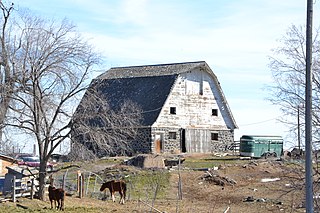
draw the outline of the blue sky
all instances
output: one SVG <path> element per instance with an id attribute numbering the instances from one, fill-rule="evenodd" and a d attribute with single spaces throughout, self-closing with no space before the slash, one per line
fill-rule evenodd
<path id="1" fill-rule="evenodd" d="M 262 89 L 271 82 L 271 73 L 268 67 L 268 57 L 272 54 L 271 50 L 279 46 L 277 42 L 284 34 L 290 25 L 305 25 L 306 15 L 306 0 L 197 0 L 93 0 L 89 1 L 81 0 L 16 0 L 14 2 L 17 9 L 26 7 L 37 14 L 44 17 L 60 19 L 65 17 L 77 25 L 79 31 L 102 53 L 106 60 L 103 70 L 118 66 L 124 66 L 182 62 L 203 60 L 207 62 L 218 78 L 239 128 L 235 133 L 236 141 L 244 134 L 280 135 L 286 137 L 287 128 L 275 120 L 280 116 L 277 106 L 272 106 L 267 100 L 268 92 Z M 319 3 L 314 4 L 314 25 L 317 26 Z"/>

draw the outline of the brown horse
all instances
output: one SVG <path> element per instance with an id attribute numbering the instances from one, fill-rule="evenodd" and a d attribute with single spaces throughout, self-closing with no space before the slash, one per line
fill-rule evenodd
<path id="1" fill-rule="evenodd" d="M 48 190 L 49 194 L 49 198 L 51 205 L 51 210 L 53 207 L 53 203 L 54 201 L 54 206 L 59 210 L 64 210 L 64 203 L 65 195 L 65 191 L 61 188 L 56 189 L 56 188 L 50 185 L 49 186 Z M 56 200 L 58 204 L 58 206 L 56 206 L 56 205 Z"/>
<path id="2" fill-rule="evenodd" d="M 108 188 L 112 197 L 113 202 L 115 202 L 115 197 L 114 195 L 117 190 L 121 196 L 119 204 L 120 203 L 124 204 L 126 195 L 126 190 L 127 190 L 125 182 L 121 180 L 119 181 L 111 180 L 113 181 L 110 181 L 103 183 L 100 189 L 101 192 Z"/>

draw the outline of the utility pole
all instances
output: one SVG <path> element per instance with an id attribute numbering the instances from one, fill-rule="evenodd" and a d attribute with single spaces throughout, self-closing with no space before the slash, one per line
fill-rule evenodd
<path id="1" fill-rule="evenodd" d="M 306 213 L 313 213 L 313 190 L 312 167 L 312 27 L 313 5 L 313 0 L 307 0 L 307 8 L 306 41 L 306 77 L 305 100 L 306 107 L 305 116 L 305 170 L 306 192 Z"/>
<path id="2" fill-rule="evenodd" d="M 300 105 L 298 105 L 297 110 L 298 116 L 297 120 L 298 126 L 298 148 L 300 153 L 299 153 L 301 156 L 301 138 L 300 133 L 301 135 L 300 130 Z"/>

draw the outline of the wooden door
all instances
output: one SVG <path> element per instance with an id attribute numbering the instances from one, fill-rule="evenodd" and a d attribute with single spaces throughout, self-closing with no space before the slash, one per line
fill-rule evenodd
<path id="1" fill-rule="evenodd" d="M 162 151 L 162 142 L 163 134 L 156 134 L 155 137 L 154 145 L 155 149 L 155 153 L 161 153 Z"/>

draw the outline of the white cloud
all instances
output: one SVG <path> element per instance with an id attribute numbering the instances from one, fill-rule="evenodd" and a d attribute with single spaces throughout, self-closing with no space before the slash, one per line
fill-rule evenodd
<path id="1" fill-rule="evenodd" d="M 109 66 L 123 66 L 164 63 L 205 60 L 216 74 L 221 83 L 233 113 L 240 128 L 235 134 L 279 134 L 286 131 L 284 126 L 271 119 L 279 115 L 278 108 L 269 104 L 265 99 L 266 94 L 261 90 L 263 86 L 271 82 L 271 74 L 268 65 L 267 56 L 271 55 L 270 50 L 278 45 L 276 41 L 283 35 L 291 24 L 304 25 L 306 18 L 306 1 L 278 0 L 262 0 L 258 1 L 248 0 L 213 1 L 209 0 L 198 1 L 190 0 L 134 0 L 120 0 L 116 1 L 94 0 L 89 1 L 82 0 L 58 1 L 26 0 L 17 0 L 21 4 L 44 13 L 68 17 L 78 25 L 81 32 L 88 38 L 92 38 L 91 42 L 105 55 Z M 320 3 L 315 1 L 314 10 L 314 25 L 319 24 Z M 242 125 L 240 124 L 258 123 L 254 125 Z"/>
<path id="2" fill-rule="evenodd" d="M 126 23 L 127 22 L 140 25 L 144 25 L 144 23 L 148 20 L 146 6 L 147 0 L 136 0 L 134 1 L 130 0 L 126 0 L 122 2 L 122 6 L 120 11 L 123 11 L 123 13 L 120 13 L 123 15 L 123 19 Z"/>

